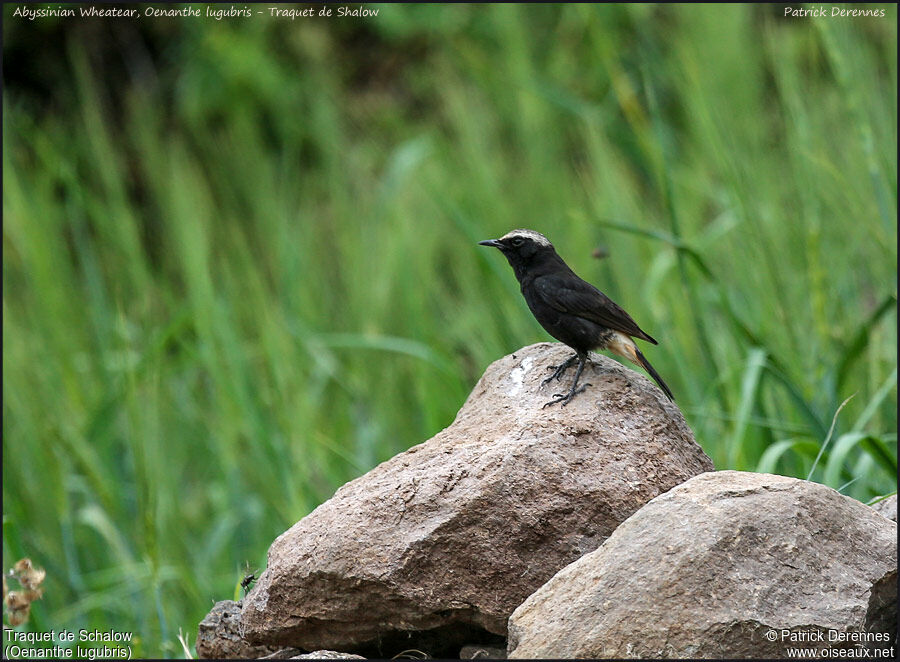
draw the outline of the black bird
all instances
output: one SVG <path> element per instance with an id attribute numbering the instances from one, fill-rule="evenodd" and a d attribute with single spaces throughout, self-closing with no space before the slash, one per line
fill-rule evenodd
<path id="1" fill-rule="evenodd" d="M 545 407 L 561 401 L 563 407 L 590 384 L 576 387 L 591 349 L 607 349 L 626 358 L 645 369 L 654 379 L 670 400 L 674 398 L 669 388 L 637 347 L 632 336 L 658 345 L 656 340 L 641 329 L 628 313 L 595 287 L 578 277 L 557 253 L 550 241 L 540 233 L 526 229 L 515 229 L 498 239 L 482 241 L 478 244 L 498 248 L 508 260 L 520 284 L 522 293 L 532 313 L 544 329 L 552 336 L 575 350 L 576 354 L 555 368 L 555 372 L 542 383 L 560 379 L 566 370 L 577 361 L 578 365 L 570 390 L 546 403 Z"/>

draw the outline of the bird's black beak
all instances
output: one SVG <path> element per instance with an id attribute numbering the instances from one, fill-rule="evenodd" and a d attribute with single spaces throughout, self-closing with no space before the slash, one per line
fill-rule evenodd
<path id="1" fill-rule="evenodd" d="M 495 239 L 490 240 L 479 241 L 479 245 L 488 246 L 499 248 L 501 248 L 502 245 L 499 240 Z"/>

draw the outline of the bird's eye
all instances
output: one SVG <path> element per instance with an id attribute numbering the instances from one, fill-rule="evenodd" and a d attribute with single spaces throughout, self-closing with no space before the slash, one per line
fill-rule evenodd
<path id="1" fill-rule="evenodd" d="M 523 245 L 524 244 L 524 240 L 520 238 L 514 238 L 511 243 L 515 247 L 519 247 Z"/>

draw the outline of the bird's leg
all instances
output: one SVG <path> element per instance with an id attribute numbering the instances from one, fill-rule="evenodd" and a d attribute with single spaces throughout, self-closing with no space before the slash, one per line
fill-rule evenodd
<path id="1" fill-rule="evenodd" d="M 542 381 L 541 385 L 542 387 L 549 382 L 555 379 L 558 381 L 568 368 L 576 362 L 579 358 L 578 354 L 574 354 L 564 362 L 556 366 L 550 366 L 549 369 L 554 369 L 554 373 L 550 376 Z"/>
<path id="2" fill-rule="evenodd" d="M 561 402 L 562 406 L 566 406 L 572 399 L 576 395 L 584 391 L 589 384 L 584 384 L 579 388 L 576 386 L 587 361 L 587 354 L 579 354 L 569 360 L 574 361 L 577 357 L 578 365 L 572 385 L 568 393 L 564 394 L 556 395 L 553 400 L 545 403 L 544 408 L 553 404 Z"/>

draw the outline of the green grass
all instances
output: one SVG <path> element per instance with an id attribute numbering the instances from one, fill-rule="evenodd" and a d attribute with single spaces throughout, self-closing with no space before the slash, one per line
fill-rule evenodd
<path id="1" fill-rule="evenodd" d="M 362 22 L 152 22 L 145 67 L 109 74 L 108 40 L 65 29 L 49 105 L 26 86 L 7 85 L 3 111 L 3 568 L 26 555 L 49 573 L 28 627 L 40 631 L 99 627 L 135 632 L 137 655 L 182 656 L 179 628 L 191 634 L 214 600 L 231 598 L 246 566 L 264 567 L 267 544 L 346 481 L 447 426 L 488 363 L 526 344 L 548 339 L 529 313 L 502 257 L 475 244 L 519 226 L 544 231 L 576 270 L 619 302 L 662 344 L 647 350 L 716 468 L 769 471 L 823 482 L 865 502 L 897 490 L 896 245 L 896 7 L 882 20 L 782 21 L 776 9 L 756 6 L 382 6 L 379 19 Z M 6 6 L 4 45 L 10 50 L 52 23 L 13 21 Z"/>

